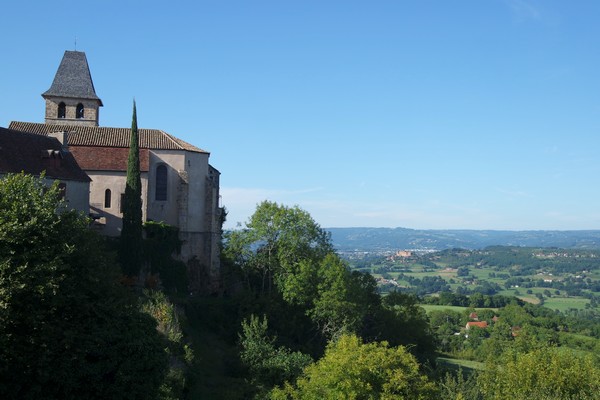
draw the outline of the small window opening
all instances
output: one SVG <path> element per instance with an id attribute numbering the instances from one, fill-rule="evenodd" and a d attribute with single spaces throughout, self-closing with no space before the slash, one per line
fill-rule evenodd
<path id="1" fill-rule="evenodd" d="M 84 108 L 83 104 L 79 103 L 76 108 L 76 118 L 79 119 L 83 119 L 84 117 Z"/>
<path id="2" fill-rule="evenodd" d="M 64 119 L 66 116 L 66 106 L 64 102 L 60 102 L 58 106 L 58 118 Z"/>
<path id="3" fill-rule="evenodd" d="M 106 189 L 105 191 L 104 208 L 110 208 L 111 206 L 111 191 L 110 189 Z"/>

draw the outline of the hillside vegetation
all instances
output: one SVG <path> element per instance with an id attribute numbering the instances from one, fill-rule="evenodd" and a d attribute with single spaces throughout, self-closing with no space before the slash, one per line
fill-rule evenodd
<path id="1" fill-rule="evenodd" d="M 405 399 L 480 400 L 526 398 L 545 399 L 598 399 L 600 376 L 600 318 L 589 297 L 589 307 L 561 312 L 523 301 L 512 294 L 486 293 L 507 286 L 508 279 L 522 279 L 537 291 L 537 281 L 526 281 L 537 270 L 518 257 L 504 266 L 486 264 L 480 255 L 459 250 L 416 258 L 360 260 L 364 264 L 353 269 L 335 250 L 329 235 L 302 209 L 264 201 L 243 228 L 226 234 L 222 247 L 223 297 L 205 297 L 186 294 L 184 268 L 169 256 L 177 249 L 176 230 L 160 224 L 147 224 L 142 268 L 137 276 L 124 274 L 132 269 L 116 264 L 114 246 L 87 229 L 87 218 L 67 211 L 59 199 L 57 184 L 46 190 L 42 182 L 24 175 L 0 179 L 0 397 L 8 399 L 277 399 Z M 543 264 L 544 272 L 563 275 L 561 293 L 576 290 L 594 295 L 595 269 L 588 266 L 589 277 L 568 279 L 582 265 Z M 453 309 L 424 309 L 424 303 Z M 558 297 L 542 293 L 540 303 Z M 593 259 L 588 253 L 581 253 L 578 261 Z"/>

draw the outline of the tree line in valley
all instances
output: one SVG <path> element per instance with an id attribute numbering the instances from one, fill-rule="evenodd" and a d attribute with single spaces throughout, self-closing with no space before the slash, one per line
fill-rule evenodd
<path id="1" fill-rule="evenodd" d="M 425 253 L 414 252 L 410 257 L 391 257 L 387 255 L 370 255 L 357 260 L 352 260 L 353 266 L 360 269 L 376 265 L 381 268 L 378 272 L 384 272 L 392 267 L 399 270 L 406 269 L 415 264 L 432 268 L 450 268 L 457 269 L 473 267 L 483 268 L 490 267 L 514 277 L 532 275 L 540 271 L 553 274 L 563 274 L 567 273 L 576 274 L 598 268 L 600 264 L 600 250 L 588 249 L 584 250 L 579 249 L 499 246 L 494 246 L 479 250 L 471 250 L 459 248 Z"/>
<path id="2" fill-rule="evenodd" d="M 396 290 L 397 285 L 390 279 L 407 282 L 410 288 L 401 288 L 420 296 L 451 291 L 463 295 L 494 295 L 507 290 L 513 290 L 515 295 L 535 295 L 541 303 L 554 296 L 589 298 L 587 307 L 596 308 L 600 302 L 600 281 L 593 272 L 600 268 L 600 251 L 596 250 L 492 246 L 481 250 L 453 249 L 423 254 L 413 254 L 409 257 L 372 256 L 349 260 L 351 267 L 378 274 L 389 282 L 380 282 L 380 291 Z M 415 270 L 423 273 L 415 276 Z M 439 275 L 426 275 L 435 272 Z"/>

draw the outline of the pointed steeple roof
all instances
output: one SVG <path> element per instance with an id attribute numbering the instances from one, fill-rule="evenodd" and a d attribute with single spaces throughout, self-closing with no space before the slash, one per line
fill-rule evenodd
<path id="1" fill-rule="evenodd" d="M 41 95 L 45 98 L 51 96 L 75 98 L 97 100 L 102 105 L 100 98 L 96 95 L 86 56 L 84 52 L 74 51 L 65 51 L 64 55 L 54 79 L 50 89 Z"/>

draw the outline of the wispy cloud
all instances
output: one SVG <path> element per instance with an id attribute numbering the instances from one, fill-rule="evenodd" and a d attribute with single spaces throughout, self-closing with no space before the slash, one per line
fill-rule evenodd
<path id="1" fill-rule="evenodd" d="M 257 205 L 263 201 L 267 200 L 289 205 L 299 205 L 298 200 L 309 194 L 321 191 L 321 188 L 308 188 L 297 190 L 267 189 L 261 188 L 240 188 L 222 187 L 220 191 L 222 199 L 222 204 L 228 211 L 226 227 L 231 228 L 246 222 L 250 216 L 254 213 Z"/>
<path id="2" fill-rule="evenodd" d="M 531 204 L 531 199 L 535 197 L 532 193 L 516 188 L 493 188 L 499 195 L 493 196 L 497 201 L 488 202 L 475 198 L 465 202 L 459 199 L 432 198 L 421 201 L 398 201 L 366 199 L 339 196 L 331 193 L 325 188 L 307 188 L 296 190 L 253 188 L 232 188 L 222 187 L 223 205 L 229 210 L 225 229 L 231 229 L 242 226 L 255 211 L 257 205 L 265 199 L 289 206 L 298 206 L 307 211 L 317 223 L 324 227 L 402 227 L 418 229 L 510 229 L 514 230 L 537 229 L 556 229 L 597 227 L 600 222 L 600 215 L 588 215 L 584 218 L 570 215 L 568 211 L 561 213 L 550 211 L 542 204 L 524 218 L 524 214 L 518 211 L 521 204 Z"/>
<path id="3" fill-rule="evenodd" d="M 530 198 L 534 196 L 530 193 L 522 190 L 516 190 L 506 189 L 497 187 L 496 186 L 495 191 L 506 196 L 510 198 L 525 198 L 523 197 Z"/>
<path id="4" fill-rule="evenodd" d="M 479 224 L 494 223 L 494 217 L 487 215 L 475 205 L 449 204 L 440 200 L 431 200 L 417 204 L 388 201 L 373 202 L 373 199 L 361 200 L 354 198 L 340 198 L 329 193 L 324 188 L 308 188 L 300 190 L 287 190 L 252 188 L 229 188 L 225 187 L 221 189 L 224 204 L 228 211 L 227 221 L 224 228 L 230 229 L 242 226 L 254 212 L 257 204 L 265 200 L 275 201 L 290 206 L 297 205 L 311 214 L 314 220 L 324 227 L 341 227 L 360 226 L 383 227 L 401 227 L 431 229 L 452 227 L 477 228 Z"/>
<path id="5" fill-rule="evenodd" d="M 549 211 L 544 214 L 544 217 L 553 224 L 544 228 L 547 229 L 564 229 L 562 226 L 577 227 L 573 229 L 597 229 L 600 223 L 600 213 L 591 213 L 584 216 L 562 211 Z"/>
<path id="6" fill-rule="evenodd" d="M 258 203 L 265 200 L 280 201 L 276 199 L 284 199 L 302 194 L 318 192 L 322 189 L 318 188 L 310 188 L 298 190 L 265 189 L 263 188 L 235 188 L 223 187 L 221 190 L 221 195 L 226 202 L 230 204 L 247 204 L 250 202 Z"/>
<path id="7" fill-rule="evenodd" d="M 533 5 L 531 1 L 521 0 L 506 0 L 505 2 L 511 9 L 515 18 L 519 21 L 530 20 L 540 20 L 542 16 L 540 11 L 537 7 Z"/>

